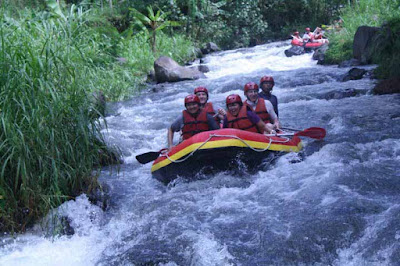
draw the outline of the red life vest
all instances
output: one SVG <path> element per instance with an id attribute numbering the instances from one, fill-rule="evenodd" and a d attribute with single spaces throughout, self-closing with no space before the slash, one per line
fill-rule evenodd
<path id="1" fill-rule="evenodd" d="M 259 97 L 258 100 L 255 110 L 248 104 L 246 99 L 245 104 L 249 106 L 249 108 L 253 110 L 261 119 L 264 123 L 271 123 L 271 118 L 266 108 L 265 101 L 263 98 Z"/>
<path id="2" fill-rule="evenodd" d="M 184 125 L 182 129 L 182 136 L 184 140 L 189 138 L 196 134 L 201 132 L 210 130 L 209 127 L 207 119 L 207 113 L 203 110 L 196 116 L 198 117 L 193 117 L 187 110 L 183 110 L 183 119 Z"/>
<path id="3" fill-rule="evenodd" d="M 243 104 L 237 116 L 233 116 L 230 112 L 227 112 L 227 127 L 230 128 L 234 128 L 248 131 L 253 132 L 259 133 L 257 126 L 248 119 L 247 112 L 247 105 Z"/>
<path id="4" fill-rule="evenodd" d="M 212 116 L 216 115 L 215 114 L 213 106 L 211 102 L 207 102 L 203 108 L 206 112 L 207 113 L 211 115 Z"/>

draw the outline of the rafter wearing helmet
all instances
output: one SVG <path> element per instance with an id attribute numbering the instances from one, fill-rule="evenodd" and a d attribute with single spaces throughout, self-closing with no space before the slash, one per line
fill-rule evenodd
<path id="1" fill-rule="evenodd" d="M 279 124 L 279 120 L 276 114 L 272 105 L 268 100 L 264 100 L 263 98 L 259 97 L 259 88 L 257 84 L 253 82 L 247 82 L 244 87 L 244 94 L 247 98 L 245 102 L 246 105 L 260 117 L 270 130 L 274 129 L 275 130 L 279 129 L 280 125 Z"/>
<path id="2" fill-rule="evenodd" d="M 279 118 L 278 104 L 278 100 L 276 96 L 272 94 L 272 91 L 275 84 L 274 79 L 272 76 L 263 76 L 260 80 L 260 87 L 262 91 L 259 93 L 259 97 L 263 98 L 264 100 L 268 100 L 272 104 L 274 111 Z"/>
<path id="3" fill-rule="evenodd" d="M 224 128 L 234 128 L 248 131 L 258 133 L 265 133 L 263 132 L 271 133 L 275 132 L 269 128 L 267 128 L 265 123 L 261 120 L 259 116 L 252 111 L 250 109 L 247 105 L 243 103 L 241 98 L 238 94 L 233 94 L 226 97 L 227 114 L 224 120 Z"/>
<path id="4" fill-rule="evenodd" d="M 200 107 L 206 111 L 209 114 L 213 116 L 218 124 L 222 121 L 226 113 L 222 108 L 218 108 L 217 112 L 212 103 L 212 102 L 207 101 L 209 100 L 209 94 L 207 88 L 203 87 L 204 86 L 200 86 L 194 89 L 194 94 L 199 97 L 200 101 Z"/>
<path id="5" fill-rule="evenodd" d="M 168 150 L 173 146 L 173 142 L 174 132 L 178 132 L 181 131 L 181 135 L 183 140 L 187 139 L 198 133 L 205 131 L 219 129 L 214 117 L 208 114 L 204 110 L 200 108 L 200 101 L 199 97 L 193 94 L 186 96 L 184 100 L 184 104 L 186 109 L 182 111 L 182 113 L 171 125 L 168 129 Z"/>

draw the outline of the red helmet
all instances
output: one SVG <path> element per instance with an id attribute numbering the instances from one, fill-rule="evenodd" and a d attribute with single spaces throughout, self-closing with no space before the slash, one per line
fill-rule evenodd
<path id="1" fill-rule="evenodd" d="M 294 35 L 299 35 L 299 33 L 300 32 L 296 31 L 295 30 Z"/>
<path id="2" fill-rule="evenodd" d="M 271 82 L 274 86 L 274 80 L 272 76 L 263 76 L 260 80 L 260 85 L 261 87 L 262 83 L 267 82 Z"/>
<path id="3" fill-rule="evenodd" d="M 207 95 L 208 98 L 208 90 L 204 87 L 200 86 L 194 89 L 194 94 L 198 93 L 199 92 L 205 92 Z"/>
<path id="4" fill-rule="evenodd" d="M 230 104 L 235 103 L 239 103 L 240 105 L 244 105 L 243 104 L 242 100 L 240 96 L 236 94 L 233 94 L 229 95 L 226 99 L 226 105 L 228 106 Z"/>
<path id="5" fill-rule="evenodd" d="M 200 98 L 199 100 L 198 96 L 194 95 L 189 95 L 185 97 L 184 103 L 185 105 L 189 103 L 198 103 L 200 106 Z"/>
<path id="6" fill-rule="evenodd" d="M 308 27 L 304 29 L 307 31 L 311 31 L 312 30 Z"/>
<path id="7" fill-rule="evenodd" d="M 250 90 L 257 90 L 257 92 L 259 88 L 257 84 L 253 82 L 249 82 L 247 83 L 246 83 L 244 87 L 244 91 L 245 93 Z"/>

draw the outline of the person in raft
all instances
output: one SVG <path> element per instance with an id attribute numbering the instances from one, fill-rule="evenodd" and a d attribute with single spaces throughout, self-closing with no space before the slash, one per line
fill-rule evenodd
<path id="1" fill-rule="evenodd" d="M 302 38 L 304 39 L 302 40 L 306 43 L 307 42 L 313 42 L 314 38 L 314 34 L 310 32 L 312 31 L 311 30 L 308 26 L 306 29 L 305 27 L 305 32 Z"/>
<path id="2" fill-rule="evenodd" d="M 248 131 L 258 133 L 269 133 L 276 134 L 274 127 L 271 123 L 265 124 L 256 113 L 254 113 L 245 103 L 244 105 L 240 96 L 236 94 L 230 94 L 226 99 L 227 113 L 224 119 L 224 128 L 234 128 Z"/>
<path id="3" fill-rule="evenodd" d="M 326 43 L 328 44 L 329 43 L 328 39 L 325 39 L 324 36 L 324 32 L 321 27 L 317 27 L 314 32 L 314 40 L 315 42 Z"/>
<path id="4" fill-rule="evenodd" d="M 221 109 L 223 108 L 218 108 L 218 112 L 216 112 L 211 102 L 208 102 L 209 97 L 208 90 L 204 87 L 201 86 L 194 89 L 194 94 L 199 97 L 200 101 L 200 108 L 205 109 L 206 112 L 214 117 L 218 123 L 222 120 L 226 114 L 225 110 Z"/>
<path id="5" fill-rule="evenodd" d="M 303 40 L 300 36 L 298 31 L 295 31 L 292 36 L 293 40 L 296 40 L 300 42 L 300 43 L 304 41 Z"/>
<path id="6" fill-rule="evenodd" d="M 209 114 L 203 109 L 200 108 L 200 100 L 198 96 L 194 95 L 189 95 L 185 97 L 184 102 L 186 110 L 183 110 L 181 115 L 173 122 L 168 130 L 168 150 L 173 146 L 173 142 L 174 132 L 178 132 L 181 131 L 183 140 L 187 139 L 198 133 L 205 131 L 219 129 L 214 117 Z"/>
<path id="7" fill-rule="evenodd" d="M 253 82 L 248 82 L 244 87 L 244 93 L 246 97 L 245 104 L 260 117 L 262 121 L 266 124 L 273 124 L 273 129 L 278 130 L 280 126 L 279 120 L 270 101 L 262 98 L 258 95 L 259 88 L 257 84 Z"/>
<path id="8" fill-rule="evenodd" d="M 263 76 L 260 80 L 260 85 L 259 85 L 262 91 L 259 93 L 259 97 L 264 99 L 270 101 L 277 116 L 279 117 L 278 108 L 278 100 L 276 96 L 272 94 L 272 91 L 275 83 L 274 82 L 274 78 L 271 76 Z"/>

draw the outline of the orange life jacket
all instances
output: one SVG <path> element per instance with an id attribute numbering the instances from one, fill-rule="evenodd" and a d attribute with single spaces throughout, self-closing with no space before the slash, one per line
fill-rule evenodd
<path id="1" fill-rule="evenodd" d="M 230 112 L 227 112 L 227 127 L 230 128 L 234 128 L 248 131 L 253 132 L 259 133 L 257 126 L 248 119 L 247 112 L 247 105 L 243 104 L 237 116 L 233 116 Z"/>
<path id="2" fill-rule="evenodd" d="M 207 102 L 203 108 L 206 112 L 207 113 L 211 115 L 212 116 L 216 115 L 215 114 L 213 106 L 211 102 Z"/>
<path id="3" fill-rule="evenodd" d="M 261 119 L 264 123 L 271 123 L 271 118 L 266 108 L 265 101 L 263 98 L 259 97 L 258 100 L 255 110 L 248 104 L 246 99 L 245 104 L 249 106 L 249 108 L 253 110 Z"/>
<path id="4" fill-rule="evenodd" d="M 207 119 L 207 113 L 203 110 L 195 117 L 193 117 L 187 110 L 183 110 L 183 119 L 184 125 L 182 129 L 182 136 L 184 140 L 189 138 L 196 134 L 201 132 L 210 130 L 209 127 Z"/>

